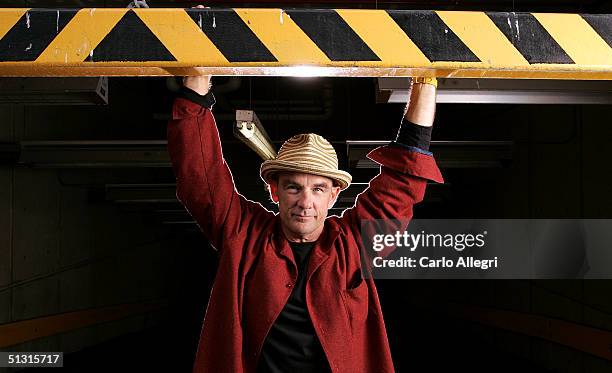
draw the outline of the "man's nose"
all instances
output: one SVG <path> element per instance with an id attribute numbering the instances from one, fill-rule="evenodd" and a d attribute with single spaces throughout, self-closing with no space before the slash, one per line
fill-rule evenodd
<path id="1" fill-rule="evenodd" d="M 298 200 L 298 206 L 303 209 L 309 209 L 313 207 L 313 201 L 312 194 L 307 191 L 305 191 L 300 194 L 300 196 Z"/>

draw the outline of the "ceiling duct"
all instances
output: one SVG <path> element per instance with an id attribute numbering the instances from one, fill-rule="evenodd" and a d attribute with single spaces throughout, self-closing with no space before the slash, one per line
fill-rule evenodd
<path id="1" fill-rule="evenodd" d="M 51 168 L 68 168 L 149 167 L 172 167 L 167 151 L 167 142 L 160 140 L 113 140 L 109 141 L 101 140 L 99 141 L 26 141 L 15 143 L 0 143 L 0 159 L 12 159 L 18 164 L 24 164 L 32 167 Z"/>
<path id="2" fill-rule="evenodd" d="M 154 184 L 105 184 L 105 200 L 117 203 L 145 203 L 154 204 L 163 203 L 170 204 L 179 202 L 176 196 L 176 184 L 172 183 L 158 183 Z"/>
<path id="3" fill-rule="evenodd" d="M 0 104 L 46 105 L 108 105 L 108 77 L 85 77 L 83 78 L 0 78 Z"/>
<path id="4" fill-rule="evenodd" d="M 554 80 L 523 80 L 501 79 L 438 79 L 437 103 L 497 104 L 612 104 L 612 82 L 608 81 Z M 377 103 L 406 103 L 408 98 L 408 78 L 377 78 Z"/>

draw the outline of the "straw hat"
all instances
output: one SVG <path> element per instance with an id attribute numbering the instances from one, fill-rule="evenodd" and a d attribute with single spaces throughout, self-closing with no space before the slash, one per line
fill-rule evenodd
<path id="1" fill-rule="evenodd" d="M 338 160 L 336 152 L 330 143 L 324 138 L 316 134 L 309 133 L 293 136 L 282 145 L 275 159 L 264 161 L 261 166 L 260 173 L 262 179 L 267 183 L 273 174 L 281 171 L 300 172 L 312 174 L 327 177 L 336 181 L 342 189 L 346 189 L 349 185 L 352 179 L 351 175 L 344 171 L 338 169 Z"/>

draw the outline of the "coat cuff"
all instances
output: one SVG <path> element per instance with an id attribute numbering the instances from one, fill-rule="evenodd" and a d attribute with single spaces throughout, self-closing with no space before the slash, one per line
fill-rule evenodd
<path id="1" fill-rule="evenodd" d="M 442 175 L 437 165 L 433 156 L 417 151 L 412 150 L 398 144 L 392 143 L 388 145 L 382 146 L 375 149 L 368 153 L 367 157 L 373 161 L 385 167 L 392 169 L 401 173 L 407 174 L 440 183 L 444 182 Z"/>
<path id="2" fill-rule="evenodd" d="M 204 107 L 208 109 L 212 109 L 212 108 L 216 102 L 215 98 L 211 90 L 205 95 L 201 95 L 189 88 L 182 86 L 177 95 L 179 97 L 185 98 Z"/>
<path id="3" fill-rule="evenodd" d="M 429 149 L 432 131 L 432 126 L 427 127 L 425 126 L 421 126 L 411 122 L 404 118 L 402 120 L 396 139 L 396 143 L 411 147 L 415 147 L 427 152 Z"/>

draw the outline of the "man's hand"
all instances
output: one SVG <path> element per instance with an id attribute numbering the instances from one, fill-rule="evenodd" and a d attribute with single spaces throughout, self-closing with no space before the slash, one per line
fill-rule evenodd
<path id="1" fill-rule="evenodd" d="M 191 76 L 183 77 L 183 85 L 188 88 L 194 91 L 200 95 L 206 95 L 209 91 L 211 87 L 211 75 L 201 75 L 199 76 Z M 199 8 L 197 9 L 210 8 L 203 5 L 198 5 L 191 8 Z"/>
<path id="2" fill-rule="evenodd" d="M 406 120 L 418 125 L 428 127 L 432 126 L 434 121 L 436 104 L 436 86 L 425 83 L 411 83 L 412 87 L 410 92 L 406 111 L 404 116 Z"/>

